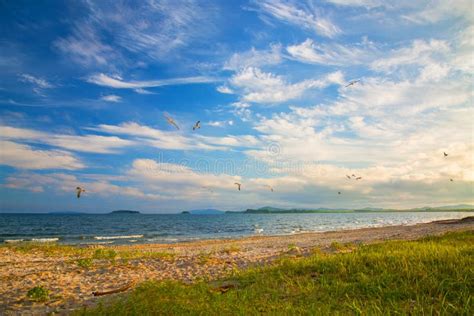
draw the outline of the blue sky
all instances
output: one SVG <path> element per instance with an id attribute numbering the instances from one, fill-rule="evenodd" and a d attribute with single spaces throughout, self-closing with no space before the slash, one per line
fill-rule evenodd
<path id="1" fill-rule="evenodd" d="M 3 1 L 0 5 L 0 212 L 37 212 L 60 211 L 104 212 L 125 207 L 151 213 L 165 213 L 200 208 L 239 210 L 267 205 L 282 207 L 390 207 L 401 208 L 474 202 L 474 141 L 472 96 L 473 52 L 473 10 L 471 1 L 398 1 L 394 3 L 378 0 L 274 1 Z M 79 200 L 74 195 L 78 184 L 87 190 Z M 165 115 L 172 117 L 180 127 L 179 131 L 167 122 Z M 199 119 L 201 128 L 193 132 L 192 127 Z M 242 183 L 242 190 L 238 192 L 235 182 Z"/>

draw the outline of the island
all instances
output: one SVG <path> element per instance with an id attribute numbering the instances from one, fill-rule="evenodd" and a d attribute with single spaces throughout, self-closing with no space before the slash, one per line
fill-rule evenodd
<path id="1" fill-rule="evenodd" d="M 130 210 L 116 210 L 109 213 L 110 214 L 142 214 L 138 211 Z"/>

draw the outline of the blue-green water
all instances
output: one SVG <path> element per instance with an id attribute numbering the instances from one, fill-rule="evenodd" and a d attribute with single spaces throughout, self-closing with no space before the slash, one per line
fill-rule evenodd
<path id="1" fill-rule="evenodd" d="M 314 231 L 323 231 L 395 225 L 409 225 L 443 219 L 460 218 L 473 215 L 473 213 L 465 212 L 407 212 L 399 213 L 330 213 L 308 214 L 235 214 L 213 215 L 188 215 L 184 214 L 168 215 L 122 214 L 118 215 L 84 215 L 22 214 L 0 214 L 0 242 L 13 242 L 21 240 L 48 241 L 54 241 L 71 244 L 120 243 L 170 243 L 200 239 L 229 238 L 248 236 L 257 234 L 268 235 L 278 235 Z"/>

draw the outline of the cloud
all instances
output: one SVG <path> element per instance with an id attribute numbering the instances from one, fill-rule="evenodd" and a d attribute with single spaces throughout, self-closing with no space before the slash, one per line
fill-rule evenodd
<path id="1" fill-rule="evenodd" d="M 233 120 L 230 120 L 226 121 L 210 121 L 206 123 L 208 125 L 214 127 L 225 127 L 227 125 L 232 126 L 234 124 Z"/>
<path id="2" fill-rule="evenodd" d="M 86 189 L 85 195 L 88 197 L 100 196 L 104 197 L 117 196 L 127 196 L 137 198 L 144 200 L 158 200 L 162 199 L 162 195 L 154 193 L 147 193 L 136 187 L 124 185 L 117 185 L 108 180 L 106 175 L 100 175 L 98 180 L 90 180 L 98 177 L 94 175 L 89 175 L 85 174 L 80 177 L 73 175 L 61 173 L 39 174 L 38 173 L 22 173 L 7 177 L 5 183 L 4 187 L 15 189 L 25 189 L 34 192 L 55 191 L 69 194 L 74 197 L 75 193 L 74 188 L 80 186 Z"/>
<path id="3" fill-rule="evenodd" d="M 142 145 L 164 149 L 173 150 L 227 150 L 231 147 L 250 147 L 255 146 L 257 140 L 254 136 L 242 135 L 237 136 L 231 135 L 216 137 L 198 135 L 186 136 L 174 131 L 172 132 L 164 131 L 135 123 L 136 122 L 129 122 L 118 125 L 108 125 L 102 124 L 95 128 L 88 129 L 106 133 L 126 135 L 136 137 Z"/>
<path id="4" fill-rule="evenodd" d="M 160 61 L 177 58 L 180 54 L 180 50 L 207 37 L 215 32 L 214 21 L 213 17 L 217 15 L 217 6 L 208 3 L 205 8 L 197 1 L 192 0 L 180 2 L 165 0 L 161 1 L 145 1 L 138 3 L 132 3 L 112 1 L 102 1 L 98 2 L 84 1 L 81 10 L 83 18 L 73 20 L 71 34 L 59 38 L 54 42 L 54 47 L 80 65 L 88 67 L 92 66 L 110 69 L 119 69 L 135 67 L 137 57 L 143 60 Z"/>
<path id="5" fill-rule="evenodd" d="M 368 9 L 379 7 L 384 5 L 383 1 L 377 0 L 324 0 L 327 2 L 335 4 L 341 6 L 350 6 L 361 7 L 370 8 Z"/>
<path id="6" fill-rule="evenodd" d="M 276 65 L 282 62 L 281 44 L 271 44 L 269 50 L 257 50 L 253 47 L 248 51 L 241 53 L 234 53 L 229 60 L 225 63 L 224 68 L 226 70 L 230 70 L 237 71 L 243 68 L 254 66 L 261 67 L 265 65 Z"/>
<path id="7" fill-rule="evenodd" d="M 468 0 L 437 0 L 433 1 L 423 1 L 419 7 L 408 13 L 402 15 L 402 17 L 409 21 L 420 24 L 431 24 L 451 18 L 464 18 L 470 22 L 474 21 L 474 17 L 472 1 Z"/>
<path id="8" fill-rule="evenodd" d="M 307 2 L 303 5 L 299 2 L 300 5 L 295 4 L 298 2 L 277 0 L 275 1 L 262 0 L 253 2 L 257 7 L 259 12 L 270 16 L 285 23 L 295 25 L 305 30 L 308 30 L 322 36 L 332 38 L 341 33 L 341 30 L 328 18 L 323 16 L 312 4 Z"/>
<path id="9" fill-rule="evenodd" d="M 394 50 L 387 54 L 389 56 L 375 60 L 371 64 L 371 68 L 378 71 L 390 72 L 400 67 L 410 65 L 426 65 L 433 62 L 436 56 L 444 55 L 450 52 L 450 46 L 444 41 L 432 39 L 428 41 L 422 40 L 414 40 L 409 47 L 404 47 Z"/>
<path id="10" fill-rule="evenodd" d="M 334 43 L 318 44 L 309 38 L 300 44 L 288 46 L 286 49 L 291 58 L 301 62 L 314 64 L 344 66 L 351 66 L 359 64 L 364 64 L 372 60 L 376 56 L 377 51 L 373 44 L 366 39 L 361 43 L 350 45 L 345 45 Z"/>
<path id="11" fill-rule="evenodd" d="M 307 90 L 317 88 L 321 89 L 333 84 L 343 84 L 344 80 L 341 72 L 336 72 L 328 74 L 321 79 L 313 79 L 305 80 L 292 84 L 286 82 L 282 76 L 266 73 L 257 68 L 252 67 L 248 67 L 237 73 L 229 80 L 230 85 L 239 91 L 242 96 L 242 101 L 258 103 L 279 103 L 298 98 Z"/>
<path id="12" fill-rule="evenodd" d="M 244 122 L 250 121 L 252 116 L 252 112 L 250 109 L 250 104 L 243 102 L 235 102 L 231 104 L 232 110 L 231 109 L 232 114 L 239 118 Z"/>
<path id="13" fill-rule="evenodd" d="M 154 94 L 156 93 L 140 88 L 136 88 L 138 89 L 134 89 L 135 92 L 139 94 L 150 95 L 150 94 Z"/>
<path id="14" fill-rule="evenodd" d="M 73 29 L 72 34 L 64 38 L 60 38 L 55 41 L 53 45 L 62 53 L 73 60 L 76 63 L 86 67 L 106 66 L 117 63 L 117 60 L 122 60 L 122 57 L 119 52 L 111 46 L 103 43 L 99 33 L 93 25 L 86 22 L 74 26 Z"/>
<path id="15" fill-rule="evenodd" d="M 44 79 L 32 76 L 33 75 L 25 74 L 21 74 L 20 76 L 20 80 L 24 82 L 32 83 L 33 84 L 39 88 L 44 89 L 51 88 L 55 87 L 50 83 L 48 82 Z"/>
<path id="16" fill-rule="evenodd" d="M 10 166 L 21 169 L 59 169 L 74 170 L 83 168 L 86 166 L 72 155 L 69 152 L 56 150 L 35 150 L 29 146 L 9 141 L 0 140 L 0 147 L 2 151 L 0 155 L 0 164 Z"/>
<path id="17" fill-rule="evenodd" d="M 221 93 L 226 94 L 233 94 L 234 92 L 233 90 L 228 87 L 224 85 L 222 86 L 218 86 L 216 90 Z"/>
<path id="18" fill-rule="evenodd" d="M 136 144 L 134 141 L 127 140 L 114 136 L 86 135 L 82 136 L 74 135 L 63 135 L 54 133 L 50 133 L 29 129 L 19 128 L 8 126 L 0 125 L 0 139 L 17 140 L 40 144 L 44 144 L 69 150 L 75 151 L 97 153 L 116 153 L 118 149 Z"/>
<path id="19" fill-rule="evenodd" d="M 175 78 L 159 80 L 143 81 L 124 81 L 120 78 L 108 76 L 102 73 L 90 76 L 87 80 L 89 82 L 97 85 L 102 86 L 119 89 L 138 89 L 174 85 L 194 84 L 203 83 L 208 83 L 213 82 L 216 80 L 210 77 L 200 76 L 181 78 Z"/>
<path id="20" fill-rule="evenodd" d="M 42 78 L 36 77 L 32 75 L 28 74 L 22 74 L 19 76 L 19 80 L 23 82 L 29 83 L 34 86 L 33 87 L 33 91 L 37 94 L 41 96 L 43 96 L 44 89 L 49 89 L 54 88 L 54 85 Z"/>
<path id="21" fill-rule="evenodd" d="M 107 96 L 102 96 L 101 99 L 102 100 L 109 102 L 113 102 L 116 103 L 120 102 L 122 98 L 120 96 L 116 95 L 105 95 Z"/>

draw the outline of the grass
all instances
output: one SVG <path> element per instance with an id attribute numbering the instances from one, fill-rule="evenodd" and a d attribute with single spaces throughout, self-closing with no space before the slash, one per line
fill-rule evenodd
<path id="1" fill-rule="evenodd" d="M 45 288 L 42 286 L 38 286 L 34 287 L 27 292 L 27 296 L 30 300 L 38 302 L 44 302 L 49 300 L 50 296 L 49 290 Z"/>
<path id="2" fill-rule="evenodd" d="M 393 241 L 370 245 L 351 246 L 353 251 L 329 253 L 314 251 L 310 257 L 297 259 L 283 259 L 274 265 L 241 272 L 229 279 L 219 281 L 221 285 L 216 288 L 216 282 L 198 282 L 192 285 L 187 285 L 177 282 L 147 282 L 140 285 L 129 294 L 101 304 L 94 308 L 77 311 L 77 315 L 253 315 L 261 314 L 280 315 L 404 315 L 408 314 L 474 315 L 474 231 L 457 233 L 450 233 L 440 237 L 430 237 L 415 241 Z M 343 245 L 334 244 L 335 249 L 347 248 Z"/>
<path id="3" fill-rule="evenodd" d="M 5 248 L 21 253 L 26 254 L 36 253 L 41 254 L 47 257 L 64 257 L 73 259 L 71 262 L 76 264 L 81 267 L 90 267 L 94 260 L 107 260 L 114 264 L 116 259 L 126 260 L 135 259 L 151 259 L 172 260 L 175 256 L 174 254 L 160 251 L 145 251 L 135 250 L 115 249 L 108 247 L 97 248 L 89 247 L 81 247 L 69 245 L 63 245 L 55 243 L 21 242 L 23 243 L 0 245 L 0 249 Z"/>

